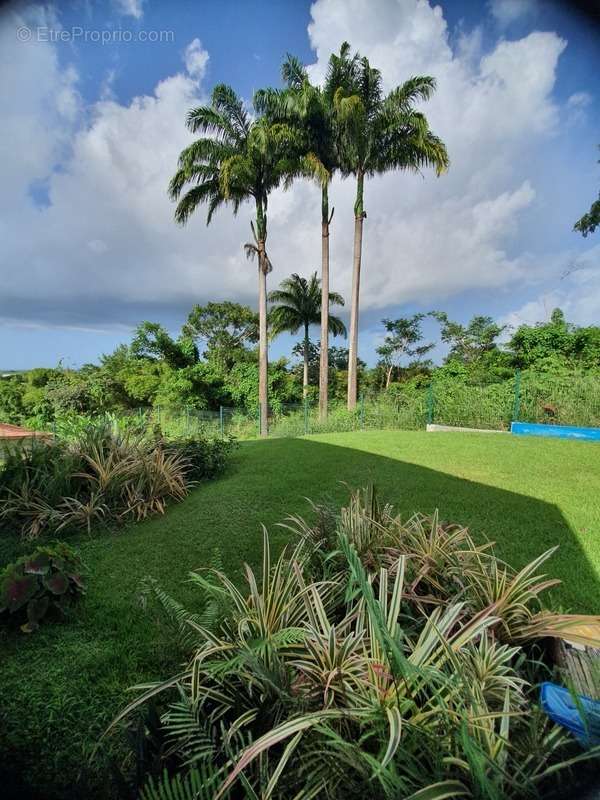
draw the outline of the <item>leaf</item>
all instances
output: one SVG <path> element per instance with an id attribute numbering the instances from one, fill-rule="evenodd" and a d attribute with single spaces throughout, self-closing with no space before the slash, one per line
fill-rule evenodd
<path id="1" fill-rule="evenodd" d="M 23 568 L 25 573 L 30 574 L 43 575 L 47 573 L 50 567 L 50 559 L 48 555 L 44 553 L 39 553 L 23 563 Z"/>
<path id="2" fill-rule="evenodd" d="M 67 576 L 61 572 L 57 572 L 50 576 L 44 577 L 43 582 L 45 587 L 51 592 L 56 595 L 63 595 L 68 591 L 69 583 Z"/>
<path id="3" fill-rule="evenodd" d="M 76 573 L 68 573 L 68 577 L 77 587 L 83 591 L 85 590 L 85 584 L 81 575 Z"/>
<path id="4" fill-rule="evenodd" d="M 426 787 L 408 796 L 405 800 L 444 800 L 448 798 L 467 796 L 470 794 L 464 785 L 459 781 L 451 780 L 446 780 Z"/>
<path id="5" fill-rule="evenodd" d="M 11 614 L 18 610 L 23 606 L 31 599 L 38 589 L 38 579 L 33 575 L 17 575 L 8 576 L 4 583 L 3 590 L 2 606 L 7 608 Z"/>
<path id="6" fill-rule="evenodd" d="M 399 709 L 395 707 L 386 709 L 389 725 L 389 737 L 387 749 L 381 764 L 383 769 L 387 766 L 395 754 L 400 743 L 402 731 L 402 721 Z"/>
<path id="7" fill-rule="evenodd" d="M 21 631 L 25 633 L 31 633 L 39 628 L 39 624 L 34 621 L 29 621 L 20 626 Z"/>
<path id="8" fill-rule="evenodd" d="M 244 751 L 233 770 L 222 784 L 214 799 L 219 800 L 243 770 L 256 758 L 262 753 L 287 738 L 316 725 L 329 718 L 348 716 L 344 711 L 323 711 L 308 714 L 295 719 L 288 720 L 277 727 L 269 731 L 258 739 Z"/>

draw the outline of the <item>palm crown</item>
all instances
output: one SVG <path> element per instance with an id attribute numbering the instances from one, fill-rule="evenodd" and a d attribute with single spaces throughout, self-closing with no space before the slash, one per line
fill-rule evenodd
<path id="1" fill-rule="evenodd" d="M 271 332 L 275 335 L 287 331 L 294 334 L 303 328 L 307 328 L 312 324 L 319 324 L 321 320 L 321 287 L 316 271 L 307 279 L 295 273 L 282 281 L 279 289 L 269 292 L 269 302 L 278 304 L 270 311 Z M 329 314 L 329 331 L 335 336 L 346 336 L 346 327 L 341 319 Z M 329 305 L 344 305 L 344 299 L 339 293 L 329 292 Z"/>
<path id="2" fill-rule="evenodd" d="M 294 165 L 300 143 L 298 133 L 288 124 L 271 122 L 263 116 L 253 119 L 245 109 L 242 101 L 230 87 L 222 84 L 214 87 L 210 105 L 192 109 L 187 116 L 187 126 L 194 133 L 204 134 L 180 153 L 177 171 L 170 183 L 169 191 L 173 199 L 179 199 L 175 214 L 176 220 L 183 224 L 200 204 L 207 204 L 207 225 L 219 206 L 228 203 L 232 205 L 235 215 L 244 201 L 254 199 L 257 205 L 257 235 L 263 240 L 266 235 L 266 213 L 269 193 L 282 183 L 288 181 L 296 169 Z M 185 187 L 190 188 L 181 196 Z"/>
<path id="3" fill-rule="evenodd" d="M 334 292 L 328 292 L 324 295 L 321 288 L 321 283 L 315 271 L 308 280 L 295 273 L 283 281 L 278 289 L 269 293 L 269 301 L 277 304 L 270 312 L 271 331 L 275 335 L 287 331 L 294 333 L 303 328 L 303 358 L 304 362 L 303 381 L 304 396 L 307 397 L 308 387 L 309 347 L 309 325 L 319 324 L 334 335 L 346 335 L 346 329 L 342 320 L 328 313 L 331 304 L 344 305 L 344 297 Z M 321 349 L 328 346 L 322 335 L 321 340 Z"/>
<path id="4" fill-rule="evenodd" d="M 429 99 L 435 90 L 435 79 L 428 76 L 414 76 L 384 96 L 380 71 L 370 66 L 368 59 L 357 54 L 350 58 L 348 50 L 344 45 L 339 56 L 333 57 L 334 63 L 341 61 L 346 63 L 346 70 L 337 87 L 331 87 L 337 122 L 338 143 L 343 174 L 362 174 L 368 176 L 396 169 L 418 170 L 426 166 L 434 166 L 439 174 L 450 165 L 446 149 L 442 141 L 430 131 L 425 115 L 415 109 L 415 102 Z M 334 65 L 331 69 L 333 82 L 338 69 Z"/>

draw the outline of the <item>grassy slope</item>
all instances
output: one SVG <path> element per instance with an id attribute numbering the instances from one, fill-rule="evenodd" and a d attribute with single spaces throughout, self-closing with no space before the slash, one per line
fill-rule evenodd
<path id="1" fill-rule="evenodd" d="M 183 581 L 189 570 L 209 563 L 213 547 L 219 546 L 226 570 L 239 576 L 242 560 L 259 563 L 261 522 L 270 527 L 291 512 L 307 513 L 305 497 L 343 500 L 348 493 L 341 481 L 355 487 L 374 480 L 383 495 L 404 512 L 439 509 L 443 517 L 469 524 L 476 534 L 496 540 L 501 555 L 518 566 L 557 542 L 561 547 L 548 569 L 565 581 L 557 600 L 574 610 L 597 611 L 600 606 L 600 450 L 593 444 L 484 435 L 385 431 L 326 435 L 304 439 L 244 443 L 228 475 L 195 491 L 184 503 L 169 510 L 168 515 L 120 532 L 77 541 L 89 568 L 89 594 L 73 620 L 63 625 L 49 625 L 32 637 L 9 635 L 0 640 L 0 765 L 30 775 L 29 781 L 48 788 L 43 797 L 102 796 L 98 785 L 88 795 L 85 769 L 77 784 L 76 777 L 84 754 L 124 700 L 126 687 L 137 681 L 170 675 L 180 656 L 153 615 L 142 612 L 136 600 L 140 578 L 150 573 L 185 603 L 194 600 Z M 271 539 L 277 547 L 286 541 L 286 531 L 274 526 Z"/>

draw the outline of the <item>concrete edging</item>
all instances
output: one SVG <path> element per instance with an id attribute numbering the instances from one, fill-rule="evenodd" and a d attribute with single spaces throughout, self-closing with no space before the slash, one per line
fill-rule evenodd
<path id="1" fill-rule="evenodd" d="M 490 429 L 478 429 L 474 428 L 453 426 L 433 424 L 426 424 L 426 432 L 466 432 L 492 434 L 510 434 L 510 432 L 506 431 Z"/>

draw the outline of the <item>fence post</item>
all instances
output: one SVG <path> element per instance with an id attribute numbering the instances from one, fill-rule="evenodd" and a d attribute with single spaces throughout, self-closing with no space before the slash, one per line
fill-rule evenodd
<path id="1" fill-rule="evenodd" d="M 257 413 L 258 433 L 259 437 L 260 437 L 262 433 L 261 416 L 261 406 L 259 401 L 258 406 Z"/>
<path id="2" fill-rule="evenodd" d="M 308 396 L 304 396 L 304 435 L 308 434 L 309 430 L 309 419 L 308 415 L 309 413 Z"/>
<path id="3" fill-rule="evenodd" d="M 220 405 L 219 415 L 220 423 L 220 430 L 221 438 L 224 438 L 224 422 L 223 411 L 223 407 L 224 406 Z"/>
<path id="4" fill-rule="evenodd" d="M 427 424 L 433 424 L 434 408 L 434 399 L 433 382 L 431 382 L 428 387 L 427 396 Z"/>
<path id="5" fill-rule="evenodd" d="M 518 368 L 515 373 L 515 379 L 514 398 L 512 418 L 513 421 L 518 421 L 520 414 L 520 409 L 521 393 L 520 389 L 521 379 L 521 373 Z"/>
<path id="6" fill-rule="evenodd" d="M 360 398 L 360 429 L 364 431 L 365 415 L 365 402 L 364 393 L 361 393 Z"/>
<path id="7" fill-rule="evenodd" d="M 190 423 L 189 414 L 189 407 L 185 406 L 185 417 L 186 423 L 185 421 L 186 429 L 186 435 L 189 435 L 189 421 Z"/>

